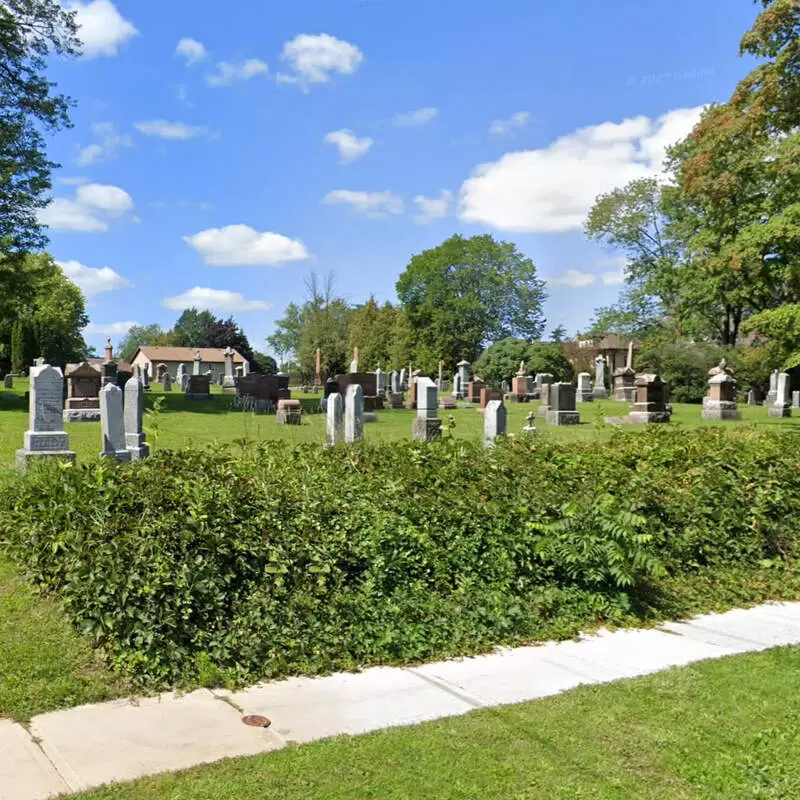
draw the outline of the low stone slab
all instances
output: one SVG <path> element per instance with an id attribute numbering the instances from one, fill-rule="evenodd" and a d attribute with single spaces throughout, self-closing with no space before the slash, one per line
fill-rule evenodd
<path id="1" fill-rule="evenodd" d="M 0 720 L 0 800 L 38 800 L 68 792 L 70 788 L 60 777 L 53 766 L 28 733 L 19 725 L 8 720 Z"/>
<path id="2" fill-rule="evenodd" d="M 317 679 L 293 678 L 282 682 L 253 687 L 231 695 L 231 700 L 248 714 L 261 714 L 271 719 L 274 732 L 288 742 L 307 742 L 344 733 L 354 735 L 393 726 L 416 724 L 438 718 L 463 714 L 475 709 L 476 704 L 445 691 L 416 674 L 402 669 L 377 667 L 358 674 L 343 673 Z"/>
<path id="3" fill-rule="evenodd" d="M 41 741 L 41 747 L 74 792 L 110 782 L 124 781 L 165 771 L 177 770 L 234 756 L 253 755 L 282 747 L 284 743 L 269 729 L 248 727 L 242 723 L 239 711 L 205 689 L 182 696 L 171 694 L 132 702 L 127 700 L 80 707 L 35 717 L 31 724 L 31 734 Z"/>
<path id="4" fill-rule="evenodd" d="M 63 423 L 88 422 L 95 422 L 100 420 L 101 416 L 101 412 L 99 408 L 93 408 L 89 409 L 64 409 L 63 414 Z"/>

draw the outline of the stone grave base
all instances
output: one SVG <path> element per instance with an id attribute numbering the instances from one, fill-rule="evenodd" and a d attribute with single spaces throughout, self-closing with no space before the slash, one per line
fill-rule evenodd
<path id="1" fill-rule="evenodd" d="M 441 437 L 442 420 L 438 419 L 431 419 L 419 417 L 415 417 L 412 422 L 412 439 L 416 441 L 429 441 L 437 439 Z"/>
<path id="2" fill-rule="evenodd" d="M 64 409 L 62 417 L 65 423 L 80 422 L 94 422 L 99 421 L 101 417 L 101 413 L 99 408 L 94 408 L 90 409 Z"/>
<path id="3" fill-rule="evenodd" d="M 378 421 L 378 417 L 377 413 L 373 412 L 364 412 L 363 417 L 363 423 L 375 423 Z"/>
<path id="4" fill-rule="evenodd" d="M 768 413 L 768 417 L 773 418 L 791 418 L 791 407 L 788 405 L 774 404 L 769 406 Z"/>
<path id="5" fill-rule="evenodd" d="M 114 452 L 102 452 L 99 454 L 101 458 L 104 458 L 118 462 L 118 463 L 129 462 L 132 460 L 132 452 L 126 449 Z"/>
<path id="6" fill-rule="evenodd" d="M 630 412 L 627 416 L 622 418 L 622 422 L 626 424 L 642 424 L 665 423 L 669 423 L 671 415 L 666 411 L 661 412 Z"/>
<path id="7" fill-rule="evenodd" d="M 595 387 L 592 391 L 592 397 L 596 400 L 608 400 L 608 391 L 604 388 L 599 388 Z"/>
<path id="8" fill-rule="evenodd" d="M 589 403 L 594 401 L 594 395 L 590 393 L 576 393 L 576 403 Z"/>
<path id="9" fill-rule="evenodd" d="M 302 413 L 299 401 L 285 401 L 279 401 L 279 406 L 276 413 L 276 423 L 280 425 L 298 425 L 302 424 Z M 283 403 L 297 403 L 296 407 L 293 405 L 288 407 L 280 405 Z"/>
<path id="10" fill-rule="evenodd" d="M 16 452 L 16 468 L 24 470 L 30 462 L 31 463 L 48 459 L 55 459 L 75 463 L 76 459 L 76 452 L 67 450 L 57 451 L 28 451 L 24 449 L 18 449 Z"/>
<path id="11" fill-rule="evenodd" d="M 556 411 L 548 410 L 546 416 L 546 420 L 548 424 L 556 426 L 573 425 L 579 424 L 580 420 L 579 412 L 573 411 Z"/>
<path id="12" fill-rule="evenodd" d="M 625 387 L 623 388 L 615 389 L 613 401 L 618 402 L 623 402 L 631 404 L 635 401 L 635 387 Z"/>
<path id="13" fill-rule="evenodd" d="M 130 454 L 130 460 L 134 461 L 143 460 L 149 457 L 150 453 L 149 445 L 144 444 L 136 447 L 128 447 L 127 450 Z"/>
<path id="14" fill-rule="evenodd" d="M 736 402 L 730 401 L 715 401 L 704 399 L 703 408 L 700 419 L 712 421 L 719 421 L 724 420 L 737 421 L 741 419 L 741 414 L 738 410 Z"/>

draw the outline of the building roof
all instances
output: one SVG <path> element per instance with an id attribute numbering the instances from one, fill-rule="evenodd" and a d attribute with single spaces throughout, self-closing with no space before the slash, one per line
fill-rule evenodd
<path id="1" fill-rule="evenodd" d="M 151 362 L 184 362 L 188 364 L 194 361 L 195 355 L 199 349 L 203 363 L 224 363 L 224 348 L 203 348 L 147 346 L 136 349 L 132 362 L 140 352 Z M 244 364 L 246 360 L 239 352 L 234 349 L 234 363 Z"/>

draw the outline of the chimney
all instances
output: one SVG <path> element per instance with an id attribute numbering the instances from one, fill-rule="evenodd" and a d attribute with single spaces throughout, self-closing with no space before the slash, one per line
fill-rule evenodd
<path id="1" fill-rule="evenodd" d="M 113 359 L 113 351 L 111 343 L 110 336 L 107 340 L 107 343 L 105 347 L 105 363 L 110 363 Z"/>

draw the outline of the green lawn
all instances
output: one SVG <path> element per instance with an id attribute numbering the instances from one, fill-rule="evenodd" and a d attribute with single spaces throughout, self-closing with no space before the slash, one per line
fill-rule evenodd
<path id="1" fill-rule="evenodd" d="M 158 437 L 150 429 L 148 438 L 151 445 L 168 449 L 179 449 L 190 444 L 234 443 L 243 439 L 256 440 L 284 439 L 299 442 L 325 442 L 325 417 L 320 414 L 305 415 L 302 426 L 278 426 L 274 415 L 257 415 L 232 409 L 233 396 L 216 393 L 211 401 L 189 401 L 179 392 L 162 394 L 160 385 L 153 383 L 153 391 L 145 400 L 150 407 L 158 396 L 164 396 L 164 409 L 158 421 Z M 537 418 L 538 436 L 557 438 L 566 442 L 589 437 L 605 437 L 611 428 L 603 424 L 604 416 L 617 417 L 626 414 L 629 406 L 609 401 L 578 406 L 582 419 L 580 426 L 553 428 Z M 21 447 L 28 417 L 23 395 L 27 385 L 26 379 L 16 379 L 13 393 L 20 395 L 20 400 L 4 400 L 0 390 L 0 465 L 13 465 L 15 450 Z M 706 423 L 700 419 L 701 406 L 676 404 L 671 424 L 692 427 L 714 424 L 731 427 L 737 424 L 784 425 L 800 429 L 800 416 L 787 420 L 769 420 L 766 408 L 740 406 L 744 423 Z M 413 410 L 386 410 L 378 414 L 378 423 L 365 425 L 365 440 L 374 441 L 410 438 Z M 99 423 L 74 423 L 66 425 L 71 447 L 82 460 L 96 457 L 101 447 Z M 478 439 L 482 436 L 483 418 L 475 409 L 457 409 L 453 411 L 440 411 L 440 417 L 446 421 L 451 415 L 455 421 L 454 437 Z M 525 404 L 508 404 L 508 432 L 520 434 L 529 412 L 538 408 L 538 403 Z M 146 427 L 152 427 L 153 418 L 147 418 Z"/>
<path id="2" fill-rule="evenodd" d="M 0 716 L 11 716 L 22 722 L 39 713 L 63 707 L 107 699 L 124 692 L 124 687 L 103 668 L 87 641 L 77 636 L 59 607 L 53 602 L 37 595 L 17 574 L 15 568 L 0 552 Z"/>
<path id="3" fill-rule="evenodd" d="M 525 704 L 472 713 L 463 717 L 356 737 L 334 739 L 253 758 L 242 758 L 80 795 L 83 800 L 319 800 L 446 798 L 512 799 L 535 798 L 611 800 L 701 798 L 800 798 L 800 648 L 793 647 L 708 662 L 647 677 L 603 686 L 582 687 L 561 696 Z"/>

